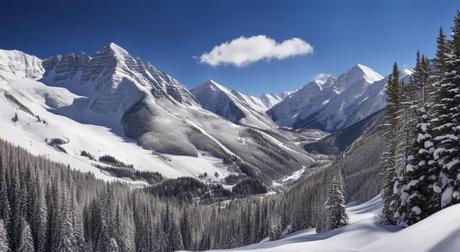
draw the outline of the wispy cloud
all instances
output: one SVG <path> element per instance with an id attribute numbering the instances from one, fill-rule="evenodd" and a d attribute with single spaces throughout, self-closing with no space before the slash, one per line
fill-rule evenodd
<path id="1" fill-rule="evenodd" d="M 308 43 L 298 38 L 292 38 L 279 43 L 273 39 L 263 35 L 256 35 L 258 36 L 246 37 L 242 36 L 231 41 L 223 43 L 214 47 L 211 51 L 205 53 L 200 56 L 200 62 L 208 64 L 212 66 L 216 66 L 228 64 L 234 65 L 238 67 L 243 67 L 255 62 L 263 60 L 277 59 L 279 60 L 298 55 L 305 55 L 313 52 L 313 47 Z"/>

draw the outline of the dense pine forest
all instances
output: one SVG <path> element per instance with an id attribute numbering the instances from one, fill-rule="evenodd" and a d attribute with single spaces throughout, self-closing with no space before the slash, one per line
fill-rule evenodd
<path id="1" fill-rule="evenodd" d="M 367 185 L 371 194 L 381 190 L 384 203 L 381 219 L 385 224 L 409 226 L 447 207 L 460 202 L 460 58 L 460 12 L 454 19 L 451 39 L 440 29 L 437 41 L 437 53 L 433 60 L 420 53 L 416 53 L 416 66 L 409 82 L 401 82 L 398 64 L 394 64 L 387 88 L 388 101 L 384 122 L 380 127 L 384 133 L 386 150 L 381 161 L 383 168 L 379 177 L 370 177 L 364 172 L 357 175 L 349 172 L 354 169 L 342 154 L 331 165 L 315 164 L 289 191 L 274 195 L 261 194 L 230 200 L 214 200 L 200 201 L 182 185 L 201 187 L 198 180 L 182 178 L 181 184 L 172 180 L 164 180 L 151 187 L 135 188 L 120 182 L 108 182 L 96 179 L 93 175 L 76 171 L 71 167 L 29 154 L 26 150 L 0 140 L 0 251 L 18 251 L 25 252 L 40 251 L 150 251 L 204 250 L 216 248 L 232 248 L 255 243 L 267 238 L 275 241 L 284 233 L 315 227 L 319 232 L 344 226 L 348 220 L 345 208 L 346 197 L 359 188 Z M 213 196 L 229 196 L 228 192 L 221 187 L 212 189 Z M 382 186 L 376 189 L 367 184 L 366 178 L 373 182 L 382 180 Z M 265 193 L 262 181 L 256 181 L 257 191 Z M 245 194 L 247 189 L 242 188 L 240 193 Z"/>

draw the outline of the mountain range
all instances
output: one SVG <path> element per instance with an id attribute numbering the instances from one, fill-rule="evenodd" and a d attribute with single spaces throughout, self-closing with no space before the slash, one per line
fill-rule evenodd
<path id="1" fill-rule="evenodd" d="M 260 96 L 251 96 L 228 88 L 211 79 L 189 90 L 177 80 L 150 64 L 132 56 L 124 49 L 113 42 L 91 55 L 85 53 L 58 55 L 43 59 L 15 50 L 0 50 L 0 80 L 2 128 L 9 134 L 1 134 L 2 138 L 29 149 L 36 155 L 47 155 L 51 159 L 90 171 L 108 179 L 114 179 L 99 169 L 103 164 L 97 158 L 108 154 L 140 170 L 159 172 L 167 177 L 189 176 L 201 178 L 204 173 L 218 175 L 205 178 L 217 181 L 230 174 L 241 173 L 251 176 L 261 176 L 268 180 L 279 179 L 312 164 L 317 158 L 313 151 L 305 152 L 301 143 L 314 138 L 322 131 L 335 132 L 351 126 L 385 107 L 385 87 L 387 79 L 368 67 L 358 64 L 338 77 L 328 75 L 312 81 L 294 92 L 286 92 L 279 96 L 272 93 L 266 93 Z M 319 130 L 297 132 L 282 128 L 313 129 Z M 82 156 L 82 152 L 89 153 L 97 160 L 90 160 Z"/>
<path id="2" fill-rule="evenodd" d="M 200 105 L 199 100 L 178 81 L 166 73 L 158 70 L 152 65 L 131 56 L 126 50 L 111 42 L 91 56 L 85 53 L 60 55 L 42 59 L 15 50 L 0 50 L 0 97 L 2 138 L 28 149 L 36 155 L 44 155 L 55 161 L 65 163 L 108 179 L 114 179 L 96 167 L 106 165 L 96 160 L 102 156 L 109 155 L 127 164 L 133 165 L 135 169 L 158 172 L 167 177 L 189 176 L 200 177 L 204 174 L 211 175 L 206 179 L 221 180 L 229 174 L 240 173 L 272 179 L 280 178 L 312 163 L 313 159 L 294 143 L 295 134 L 282 132 L 260 108 L 254 108 L 252 104 L 240 100 L 249 96 L 231 94 L 245 118 L 238 123 L 234 123 Z M 84 151 L 97 159 L 91 160 L 81 155 Z"/>

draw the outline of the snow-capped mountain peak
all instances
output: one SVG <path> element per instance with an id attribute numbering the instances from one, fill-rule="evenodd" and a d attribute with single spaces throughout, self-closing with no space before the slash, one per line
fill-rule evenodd
<path id="1" fill-rule="evenodd" d="M 222 91 L 227 93 L 231 93 L 231 90 L 230 90 L 224 86 L 215 81 L 211 79 L 208 80 L 202 84 L 197 87 L 208 88 L 211 90 L 216 92 L 218 91 Z"/>
<path id="2" fill-rule="evenodd" d="M 357 64 L 347 72 L 350 76 L 353 76 L 350 78 L 357 78 L 355 79 L 363 78 L 369 83 L 373 83 L 377 81 L 382 80 L 384 77 L 369 67 L 361 64 Z"/>
<path id="3" fill-rule="evenodd" d="M 308 127 L 324 129 L 330 131 L 335 131 L 361 120 L 380 109 L 385 105 L 384 92 L 381 92 L 384 87 L 382 81 L 384 78 L 378 73 L 369 67 L 361 64 L 357 64 L 342 74 L 337 79 L 333 76 L 325 74 L 318 74 L 320 78 L 316 78 L 299 90 L 287 97 L 281 102 L 267 112 L 273 117 L 271 118 L 281 126 L 300 128 Z"/>
<path id="4" fill-rule="evenodd" d="M 124 56 L 129 54 L 125 49 L 118 45 L 113 42 L 110 42 L 105 48 L 112 50 L 115 54 L 115 55 L 119 55 Z"/>

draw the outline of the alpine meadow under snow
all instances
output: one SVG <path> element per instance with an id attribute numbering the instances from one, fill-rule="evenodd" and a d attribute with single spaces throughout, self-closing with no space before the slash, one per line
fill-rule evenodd
<path id="1" fill-rule="evenodd" d="M 457 252 L 460 248 L 460 14 L 458 11 L 451 31 L 439 30 L 436 41 L 436 54 L 431 58 L 417 50 L 413 69 L 401 69 L 395 62 L 389 74 L 381 74 L 364 64 L 356 64 L 339 75 L 321 73 L 295 91 L 285 91 L 278 95 L 268 90 L 260 95 L 250 95 L 211 79 L 189 89 L 175 78 L 112 42 L 93 53 L 69 53 L 42 58 L 17 50 L 0 50 L 0 252 L 79 252 L 258 251 L 262 252 L 289 251 L 370 251 L 375 252 L 396 251 Z M 202 67 L 236 67 L 235 73 L 242 74 L 244 68 L 261 61 L 280 60 L 313 53 L 313 46 L 296 36 L 279 42 L 265 35 L 240 37 L 221 44 L 195 58 Z"/>

